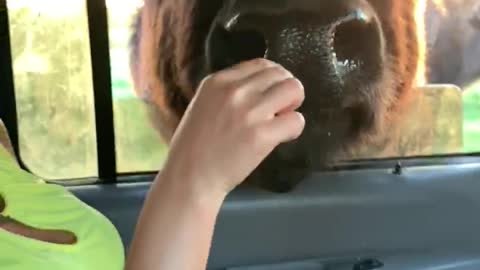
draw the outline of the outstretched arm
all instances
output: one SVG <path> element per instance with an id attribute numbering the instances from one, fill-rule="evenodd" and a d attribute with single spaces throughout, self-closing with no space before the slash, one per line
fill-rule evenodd
<path id="1" fill-rule="evenodd" d="M 142 212 L 140 216 L 127 264 L 127 270 L 198 270 L 206 268 L 207 261 L 216 219 L 224 199 L 230 191 L 243 181 L 278 144 L 298 138 L 304 127 L 304 117 L 295 110 L 303 103 L 304 93 L 302 84 L 282 67 L 267 60 L 262 59 L 246 62 L 208 77 L 200 86 L 172 141 L 169 157 L 163 171 L 158 175 L 148 195 Z"/>
<path id="2" fill-rule="evenodd" d="M 214 228 L 215 221 L 224 197 L 219 194 L 197 193 L 191 187 L 195 179 L 188 179 L 180 176 L 179 172 L 168 173 L 164 172 L 158 176 L 147 198 L 137 226 L 137 230 L 126 269 L 180 269 L 205 269 L 207 259 Z"/>

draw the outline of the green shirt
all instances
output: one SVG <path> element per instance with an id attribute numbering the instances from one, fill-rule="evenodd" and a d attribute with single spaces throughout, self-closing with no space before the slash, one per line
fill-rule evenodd
<path id="1" fill-rule="evenodd" d="M 0 194 L 7 205 L 2 214 L 30 226 L 41 229 L 70 231 L 75 234 L 77 241 L 74 245 L 53 244 L 20 236 L 0 229 L 0 269 L 6 270 L 121 270 L 124 266 L 124 252 L 122 243 L 118 233 L 112 223 L 97 211 L 75 197 L 61 186 L 49 184 L 20 169 L 0 144 Z"/>

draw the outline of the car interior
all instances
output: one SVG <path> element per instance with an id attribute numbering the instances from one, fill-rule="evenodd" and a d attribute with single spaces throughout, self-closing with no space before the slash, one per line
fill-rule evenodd
<path id="1" fill-rule="evenodd" d="M 418 134 L 433 132 L 433 139 L 422 141 L 416 154 L 345 160 L 327 170 L 315 171 L 288 193 L 274 193 L 254 187 L 240 187 L 229 196 L 223 206 L 216 226 L 208 269 L 217 270 L 378 270 L 480 270 L 480 68 L 475 64 L 480 63 L 480 30 L 474 26 L 480 7 L 474 0 L 444 0 L 448 14 L 433 10 L 429 18 L 432 25 L 440 25 L 428 48 L 437 48 L 437 60 L 431 60 L 431 65 L 442 65 L 451 56 L 464 59 L 439 71 L 433 83 L 418 87 L 422 95 L 402 126 L 405 131 L 402 140 L 417 140 Z M 132 16 L 143 1 L 76 0 L 71 3 L 55 0 L 45 2 L 22 0 L 0 0 L 0 120 L 0 140 L 9 141 L 20 165 L 25 169 L 53 183 L 65 186 L 80 199 L 101 212 L 113 222 L 128 249 L 144 198 L 168 151 L 149 121 L 141 101 L 134 96 L 128 68 L 128 42 L 131 29 Z M 452 45 L 456 51 L 447 52 L 446 45 Z"/>

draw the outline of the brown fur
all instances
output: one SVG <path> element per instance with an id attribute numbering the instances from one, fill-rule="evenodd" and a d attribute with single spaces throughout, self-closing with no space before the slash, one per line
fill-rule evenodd
<path id="1" fill-rule="evenodd" d="M 137 18 L 135 34 L 132 39 L 132 56 L 131 65 L 135 88 L 137 95 L 150 105 L 153 122 L 159 130 L 165 140 L 169 141 L 185 110 L 194 93 L 195 87 L 193 80 L 196 71 L 200 69 L 198 62 L 203 56 L 203 45 L 211 23 L 215 15 L 209 8 L 216 3 L 220 7 L 221 1 L 213 0 L 200 4 L 196 1 L 182 0 L 178 1 L 148 0 Z M 184 33 L 181 35 L 175 35 L 171 33 Z"/>
<path id="2" fill-rule="evenodd" d="M 131 45 L 132 49 L 131 66 L 136 94 L 148 104 L 152 121 L 165 140 L 169 142 L 194 93 L 199 81 L 204 74 L 205 52 L 205 41 L 213 21 L 224 0 L 146 0 L 144 8 L 140 12 L 135 22 L 135 29 Z M 394 131 L 395 123 L 403 114 L 417 94 L 415 85 L 424 83 L 425 63 L 425 55 L 424 26 L 422 18 L 425 7 L 425 0 L 367 0 L 375 10 L 383 30 L 387 51 L 387 60 L 383 68 L 386 75 L 375 96 L 369 101 L 375 113 L 374 127 L 367 130 L 352 142 L 346 143 L 345 153 L 355 153 L 364 149 L 364 144 L 370 144 L 377 149 L 393 134 L 400 134 Z"/>
<path id="3" fill-rule="evenodd" d="M 194 93 L 196 86 L 195 72 L 201 69 L 196 62 L 203 58 L 203 44 L 216 11 L 221 4 L 219 0 L 205 1 L 177 0 L 173 1 L 163 0 L 147 0 L 137 19 L 135 33 L 132 40 L 132 71 L 136 93 L 156 110 L 154 123 L 158 124 L 164 138 L 168 141 Z M 380 19 L 382 23 L 390 52 L 393 59 L 391 68 L 396 80 L 396 102 L 389 105 L 390 117 L 395 116 L 397 110 L 403 107 L 412 94 L 412 86 L 417 78 L 417 69 L 425 63 L 418 62 L 420 56 L 419 42 L 423 41 L 423 37 L 418 37 L 418 25 L 415 19 L 415 14 L 418 2 L 414 0 L 395 1 L 377 0 L 371 0 L 372 5 L 382 11 Z M 181 35 L 172 33 L 183 33 Z"/>

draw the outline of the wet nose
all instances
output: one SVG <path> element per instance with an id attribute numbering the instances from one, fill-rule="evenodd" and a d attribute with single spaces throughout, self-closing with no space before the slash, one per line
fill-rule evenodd
<path id="1" fill-rule="evenodd" d="M 259 57 L 264 57 L 282 64 L 298 76 L 305 79 L 304 84 L 315 83 L 320 74 L 326 74 L 325 78 L 330 78 L 336 83 L 341 82 L 346 75 L 353 72 L 363 66 L 366 75 L 371 74 L 377 74 L 383 60 L 383 45 L 382 31 L 374 10 L 366 0 L 228 0 L 216 18 L 207 41 L 207 63 L 210 71 L 217 71 L 242 61 Z"/>

